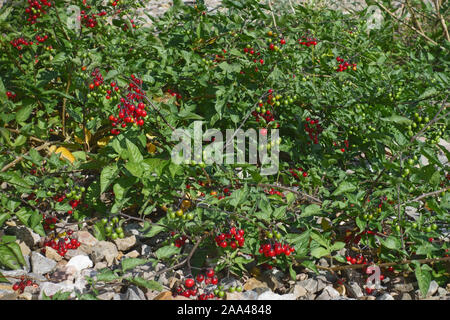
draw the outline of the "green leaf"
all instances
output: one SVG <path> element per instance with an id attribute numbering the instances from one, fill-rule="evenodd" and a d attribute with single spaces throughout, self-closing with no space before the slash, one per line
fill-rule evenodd
<path id="1" fill-rule="evenodd" d="M 19 263 L 17 258 L 13 251 L 8 247 L 5 245 L 0 245 L 0 265 L 1 265 L 13 270 L 20 269 L 20 263 Z"/>
<path id="2" fill-rule="evenodd" d="M 97 274 L 96 277 L 97 281 L 110 282 L 120 278 L 120 276 L 119 276 L 112 271 L 108 269 L 105 269 L 104 271 Z"/>
<path id="3" fill-rule="evenodd" d="M 290 264 L 289 267 L 289 272 L 290 276 L 293 281 L 296 281 L 296 277 L 297 275 L 294 269 L 293 268 L 292 264 Z"/>
<path id="4" fill-rule="evenodd" d="M 389 122 L 392 122 L 400 124 L 408 125 L 413 122 L 413 121 L 405 117 L 397 115 L 393 115 L 387 118 L 381 118 L 381 120 Z"/>
<path id="5" fill-rule="evenodd" d="M 21 250 L 20 246 L 15 242 L 12 242 L 5 245 L 13 252 L 13 253 L 17 259 L 17 260 L 22 266 L 26 265 L 26 263 Z"/>
<path id="6" fill-rule="evenodd" d="M 30 116 L 33 110 L 33 105 L 28 105 L 23 107 L 17 111 L 15 116 L 18 123 L 22 123 L 26 121 Z"/>
<path id="7" fill-rule="evenodd" d="M 9 283 L 9 281 L 4 277 L 2 273 L 0 273 L 0 283 Z"/>
<path id="8" fill-rule="evenodd" d="M 103 168 L 103 169 L 100 176 L 101 193 L 105 192 L 115 178 L 118 172 L 118 169 L 117 164 L 113 164 Z"/>
<path id="9" fill-rule="evenodd" d="M 301 217 L 307 217 L 315 215 L 320 212 L 321 212 L 321 207 L 316 204 L 312 204 L 308 206 L 302 211 Z"/>
<path id="10" fill-rule="evenodd" d="M 399 239 L 395 237 L 391 236 L 385 239 L 380 239 L 382 245 L 389 249 L 395 250 L 399 250 L 401 247 L 401 243 Z"/>
<path id="11" fill-rule="evenodd" d="M 330 255 L 331 252 L 328 250 L 322 247 L 317 247 L 311 250 L 311 255 L 316 258 L 320 258 L 327 255 Z"/>
<path id="12" fill-rule="evenodd" d="M 148 262 L 148 260 L 147 259 L 137 258 L 126 258 L 121 261 L 122 269 L 122 271 L 125 272 L 128 270 L 134 269 L 137 266 L 142 265 Z"/>
<path id="13" fill-rule="evenodd" d="M 425 270 L 421 267 L 419 263 L 417 263 L 416 266 L 415 271 L 415 275 L 418 282 L 419 289 L 423 297 L 427 297 L 426 296 L 428 292 L 432 277 L 431 273 L 429 271 Z"/>
<path id="14" fill-rule="evenodd" d="M 94 237 L 100 241 L 105 240 L 106 240 L 106 237 L 103 225 L 102 224 L 99 220 L 93 227 L 94 231 Z"/>
<path id="15" fill-rule="evenodd" d="M 319 274 L 319 272 L 314 262 L 315 261 L 304 261 L 300 264 L 307 268 L 311 270 L 317 274 Z"/>
<path id="16" fill-rule="evenodd" d="M 273 220 L 274 219 L 279 220 L 284 218 L 286 215 L 287 206 L 280 206 L 282 207 L 275 208 L 275 209 L 272 213 Z"/>
<path id="17" fill-rule="evenodd" d="M 337 188 L 332 194 L 333 196 L 337 196 L 342 194 L 344 193 L 353 192 L 357 189 L 356 186 L 349 182 L 345 181 L 344 181 L 340 183 L 340 184 Z"/>
<path id="18" fill-rule="evenodd" d="M 152 290 L 157 291 L 161 291 L 164 289 L 162 285 L 156 281 L 154 280 L 147 280 L 141 277 L 135 276 L 137 277 L 131 278 L 127 278 L 128 281 L 138 286 L 146 288 Z"/>
<path id="19" fill-rule="evenodd" d="M 323 236 L 318 234 L 312 231 L 310 235 L 312 239 L 321 245 L 325 247 L 329 247 L 329 243 L 328 242 Z"/>
<path id="20" fill-rule="evenodd" d="M 137 163 L 139 163 L 143 161 L 143 157 L 139 149 L 134 143 L 127 139 L 126 140 L 127 148 L 129 155 L 130 162 L 131 161 Z"/>
<path id="21" fill-rule="evenodd" d="M 340 250 L 345 247 L 345 243 L 343 242 L 336 242 L 332 245 L 331 250 L 332 251 L 336 251 Z"/>
<path id="22" fill-rule="evenodd" d="M 168 245 L 170 246 L 166 246 L 162 247 L 155 252 L 156 257 L 161 260 L 162 259 L 166 259 L 180 252 L 180 248 L 178 248 L 174 246 Z"/>
<path id="23" fill-rule="evenodd" d="M 142 236 L 146 237 L 150 237 L 149 238 L 153 237 L 163 231 L 167 230 L 168 229 L 164 227 L 159 225 L 152 225 L 151 229 L 146 233 Z"/>
<path id="24" fill-rule="evenodd" d="M 104 81 L 106 81 L 115 77 L 120 73 L 116 70 L 110 70 L 104 78 Z"/>

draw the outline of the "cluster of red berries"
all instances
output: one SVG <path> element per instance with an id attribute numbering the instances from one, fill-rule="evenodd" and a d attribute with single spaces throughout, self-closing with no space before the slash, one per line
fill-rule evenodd
<path id="1" fill-rule="evenodd" d="M 25 276 L 21 276 L 20 280 L 21 280 L 20 282 L 16 282 L 13 286 L 12 288 L 14 291 L 18 291 L 19 293 L 23 293 L 25 288 L 25 287 L 32 286 L 36 288 L 37 286 L 38 288 L 38 284 L 29 279 L 26 279 Z"/>
<path id="2" fill-rule="evenodd" d="M 261 254 L 264 254 L 265 257 L 274 257 L 278 256 L 282 254 L 288 256 L 295 251 L 295 249 L 287 244 L 283 244 L 279 242 L 275 242 L 274 245 L 270 244 L 271 243 L 261 244 L 258 252 Z"/>
<path id="3" fill-rule="evenodd" d="M 61 202 L 65 200 L 67 196 L 64 194 L 60 196 L 56 195 L 53 197 L 54 201 Z"/>
<path id="4" fill-rule="evenodd" d="M 274 188 L 269 189 L 271 190 L 265 190 L 266 193 L 270 195 L 277 195 L 282 197 L 286 196 L 281 192 L 279 191 L 274 189 Z"/>
<path id="5" fill-rule="evenodd" d="M 55 217 L 44 217 L 44 221 L 43 226 L 44 230 L 53 230 L 55 227 L 55 223 L 57 222 L 57 218 Z"/>
<path id="6" fill-rule="evenodd" d="M 6 94 L 8 99 L 12 100 L 16 98 L 16 94 L 9 91 L 7 91 Z"/>
<path id="7" fill-rule="evenodd" d="M 337 62 L 341 62 L 340 63 L 336 70 L 338 72 L 342 72 L 348 69 L 349 70 L 357 71 L 357 65 L 356 63 L 352 63 L 352 64 L 347 61 L 346 61 L 338 56 L 339 57 L 336 57 Z"/>
<path id="8" fill-rule="evenodd" d="M 130 22 L 132 26 L 132 28 L 136 28 L 137 26 L 135 24 L 133 19 L 131 19 Z M 128 25 L 125 23 L 122 28 L 125 32 L 128 28 Z"/>
<path id="9" fill-rule="evenodd" d="M 297 179 L 301 178 L 299 176 L 300 172 L 301 174 L 305 179 L 308 175 L 307 171 L 306 171 L 302 168 L 294 169 L 290 168 L 289 171 L 293 177 L 297 178 Z M 296 169 L 299 173 L 295 172 Z"/>
<path id="10" fill-rule="evenodd" d="M 348 140 L 344 140 L 344 143 L 345 147 L 341 148 L 340 147 L 340 151 L 344 153 L 347 148 L 348 150 L 349 146 L 349 142 Z M 333 142 L 333 144 L 336 148 L 337 147 L 337 143 L 335 142 Z"/>
<path id="11" fill-rule="evenodd" d="M 367 234 L 372 235 L 377 235 L 379 234 L 375 232 L 370 230 L 367 230 L 363 231 L 358 235 L 353 238 L 353 236 L 351 232 L 347 232 L 349 233 L 345 236 L 345 240 L 343 240 L 347 243 L 349 243 L 353 241 L 353 243 L 358 244 L 360 241 L 363 235 Z"/>
<path id="12" fill-rule="evenodd" d="M 168 93 L 173 97 L 177 97 L 175 98 L 179 100 L 182 99 L 182 97 L 179 93 L 172 91 L 174 90 L 168 89 L 167 92 Z"/>
<path id="13" fill-rule="evenodd" d="M 15 39 L 10 41 L 10 44 L 19 51 L 23 49 L 23 46 L 29 46 L 33 44 L 33 42 L 31 41 L 27 41 L 22 37 Z"/>
<path id="14" fill-rule="evenodd" d="M 184 236 L 180 236 L 179 238 L 175 239 L 174 245 L 179 248 L 185 245 L 186 240 L 188 239 L 186 235 L 182 235 Z M 173 235 L 174 237 L 175 233 L 173 230 L 171 233 L 172 237 Z"/>
<path id="15" fill-rule="evenodd" d="M 80 200 L 73 199 L 69 201 L 69 205 L 73 208 L 71 209 L 76 209 L 76 207 L 80 204 L 81 200 Z M 74 212 L 71 210 L 70 210 L 66 213 L 71 214 Z"/>
<path id="16" fill-rule="evenodd" d="M 310 119 L 308 116 L 305 120 L 306 121 L 304 125 L 306 133 L 307 132 L 309 136 L 309 137 L 314 144 L 318 144 L 318 137 L 321 132 L 322 134 L 323 129 L 321 125 L 319 124 L 319 120 Z"/>
<path id="17" fill-rule="evenodd" d="M 216 242 L 219 247 L 224 248 L 230 247 L 233 250 L 235 250 L 239 247 L 237 246 L 241 247 L 245 244 L 245 240 L 244 236 L 245 232 L 243 229 L 237 230 L 236 227 L 231 227 L 228 233 L 222 233 L 216 236 L 215 239 Z"/>
<path id="18" fill-rule="evenodd" d="M 91 73 L 92 81 L 93 81 L 89 86 L 89 87 L 92 91 L 95 87 L 98 87 L 103 84 L 103 77 L 98 68 L 97 68 Z"/>
<path id="19" fill-rule="evenodd" d="M 46 247 L 50 247 L 57 251 L 60 256 L 64 257 L 68 250 L 74 250 L 78 248 L 81 244 L 76 238 L 64 237 L 66 238 L 59 239 L 59 241 L 53 240 L 46 241 L 44 242 L 44 246 Z M 41 251 L 45 254 L 45 248 Z"/>
<path id="20" fill-rule="evenodd" d="M 259 52 L 255 52 L 254 48 L 250 47 L 247 47 L 243 49 L 244 53 L 251 55 L 259 56 L 262 54 Z"/>
<path id="21" fill-rule="evenodd" d="M 28 15 L 27 21 L 31 22 L 29 23 L 31 24 L 35 24 L 40 16 L 46 14 L 45 7 L 51 7 L 51 3 L 47 0 L 28 0 L 28 2 L 29 6 L 25 9 L 25 11 Z"/>
<path id="22" fill-rule="evenodd" d="M 302 36 L 299 40 L 298 38 L 298 42 L 301 46 L 302 45 L 309 47 L 312 46 L 316 46 L 317 44 L 317 39 L 315 38 L 311 38 L 306 36 Z"/>
<path id="23" fill-rule="evenodd" d="M 275 120 L 275 119 L 271 111 L 270 110 L 266 110 L 266 112 L 261 112 L 253 111 L 252 114 L 257 122 L 260 122 L 260 119 L 262 118 L 267 122 L 265 123 L 269 123 Z M 258 105 L 261 105 L 262 107 L 262 103 Z"/>
<path id="24" fill-rule="evenodd" d="M 367 261 L 364 256 L 360 255 L 359 255 L 356 257 L 346 256 L 346 260 L 352 264 L 367 264 Z"/>
<path id="25" fill-rule="evenodd" d="M 120 123 L 122 128 L 126 128 L 127 124 L 135 123 L 139 126 L 143 126 L 145 122 L 144 119 L 147 115 L 146 106 L 142 101 L 145 91 L 141 90 L 138 85 L 142 84 L 142 80 L 140 80 L 133 75 L 131 76 L 133 81 L 129 83 L 126 99 L 122 97 L 120 100 L 121 103 L 117 106 L 119 110 L 119 117 L 117 118 L 112 115 L 108 118 L 112 122 L 112 126 L 115 127 Z M 111 130 L 111 134 L 116 135 L 120 134 L 120 130 L 114 128 Z"/>
<path id="26" fill-rule="evenodd" d="M 40 35 L 36 35 L 36 37 L 35 37 L 39 45 L 39 43 L 41 43 L 45 42 L 48 38 L 48 35 L 45 35 L 41 37 Z"/>
<path id="27" fill-rule="evenodd" d="M 215 294 L 212 292 L 207 292 L 203 287 L 211 284 L 216 286 L 218 283 L 218 279 L 213 269 L 208 269 L 205 274 L 198 274 L 195 279 L 191 278 L 185 279 L 184 284 L 179 286 L 175 288 L 175 292 L 172 293 L 175 298 L 178 294 L 187 298 L 193 297 L 197 297 L 197 300 L 207 300 L 215 298 Z"/>
<path id="28" fill-rule="evenodd" d="M 114 3 L 113 1 L 111 5 L 114 7 L 118 5 L 119 0 L 115 0 Z"/>

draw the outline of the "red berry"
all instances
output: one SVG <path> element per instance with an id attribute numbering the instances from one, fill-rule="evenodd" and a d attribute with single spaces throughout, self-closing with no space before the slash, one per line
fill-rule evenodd
<path id="1" fill-rule="evenodd" d="M 193 279 L 189 278 L 185 280 L 185 285 L 188 289 L 189 288 L 193 287 L 195 283 Z"/>
<path id="2" fill-rule="evenodd" d="M 203 282 L 204 278 L 204 275 L 200 274 L 196 277 L 197 282 Z"/>
<path id="3" fill-rule="evenodd" d="M 206 273 L 207 277 L 210 278 L 214 277 L 215 272 L 214 271 L 213 269 L 208 269 Z"/>

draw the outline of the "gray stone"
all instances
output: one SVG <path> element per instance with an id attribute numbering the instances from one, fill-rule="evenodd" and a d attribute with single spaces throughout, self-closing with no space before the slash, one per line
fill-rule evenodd
<path id="1" fill-rule="evenodd" d="M 294 294 L 287 294 L 281 295 L 274 293 L 271 291 L 267 291 L 258 296 L 257 300 L 296 300 Z"/>
<path id="2" fill-rule="evenodd" d="M 328 292 L 324 291 L 314 300 L 330 300 L 332 299 L 330 295 L 329 296 Z"/>
<path id="3" fill-rule="evenodd" d="M 439 296 L 443 296 L 447 295 L 447 290 L 443 288 L 439 287 L 437 291 Z"/>
<path id="4" fill-rule="evenodd" d="M 73 266 L 71 267 L 73 267 L 79 272 L 87 268 L 89 268 L 93 267 L 93 263 L 89 258 L 88 256 L 84 255 L 79 255 L 70 259 L 66 266 L 67 267 Z"/>
<path id="5" fill-rule="evenodd" d="M 29 248 L 33 248 L 39 244 L 42 237 L 29 228 L 25 226 L 16 226 L 14 227 L 8 228 L 6 233 L 15 235 L 19 241 L 24 242 Z"/>
<path id="6" fill-rule="evenodd" d="M 318 281 L 313 279 L 308 279 L 306 280 L 300 281 L 298 284 L 305 288 L 309 293 L 316 293 L 318 290 Z"/>
<path id="7" fill-rule="evenodd" d="M 81 245 L 78 249 L 89 254 L 91 254 L 93 248 L 97 245 L 99 241 L 92 235 L 87 231 L 80 231 L 78 232 L 77 233 L 78 241 L 79 241 Z"/>
<path id="8" fill-rule="evenodd" d="M 122 238 L 124 239 L 116 239 L 115 241 L 116 247 L 117 245 L 118 250 L 123 251 L 127 251 L 136 245 L 136 239 L 135 235 L 131 235 L 133 236 Z"/>
<path id="9" fill-rule="evenodd" d="M 23 300 L 27 300 L 29 301 L 33 299 L 33 295 L 30 293 L 28 292 L 25 292 L 21 293 L 18 297 L 18 299 Z"/>
<path id="10" fill-rule="evenodd" d="M 141 255 L 146 256 L 144 257 L 150 256 L 152 252 L 152 248 L 149 246 L 145 244 L 144 243 L 141 247 Z"/>
<path id="11" fill-rule="evenodd" d="M 323 290 L 321 294 L 315 299 L 318 300 L 329 300 L 337 298 L 341 295 L 339 293 L 337 290 L 330 286 L 326 286 Z"/>
<path id="12" fill-rule="evenodd" d="M 17 294 L 16 293 L 14 290 L 10 290 L 0 289 L 0 300 L 15 300 L 17 298 Z"/>
<path id="13" fill-rule="evenodd" d="M 129 258 L 138 258 L 140 255 L 138 251 L 137 250 L 133 250 L 133 251 L 127 253 L 124 257 Z"/>
<path id="14" fill-rule="evenodd" d="M 16 243 L 18 243 L 21 250 L 23 256 L 30 256 L 31 252 L 30 248 L 25 244 L 27 243 L 17 240 L 16 239 Z"/>
<path id="15" fill-rule="evenodd" d="M 394 289 L 398 291 L 403 293 L 404 292 L 409 292 L 414 291 L 414 288 L 412 284 L 410 283 L 403 284 L 399 283 L 398 283 L 394 285 Z"/>
<path id="16" fill-rule="evenodd" d="M 412 300 L 412 298 L 410 294 L 408 293 L 403 293 L 401 297 L 401 300 Z"/>
<path id="17" fill-rule="evenodd" d="M 45 282 L 40 285 L 40 289 L 39 300 L 41 300 L 44 294 L 49 297 L 59 292 L 73 292 L 74 289 L 73 285 L 71 285 L 65 282 L 57 283 L 47 282 Z"/>
<path id="18" fill-rule="evenodd" d="M 297 284 L 298 285 L 295 285 L 291 293 L 294 294 L 295 298 L 297 299 L 301 297 L 303 297 L 307 295 L 307 290 L 303 287 L 301 285 Z"/>
<path id="19" fill-rule="evenodd" d="M 49 246 L 48 245 L 45 249 L 45 256 L 48 258 L 57 262 L 61 261 L 63 258 L 56 250 Z M 69 251 L 71 251 L 70 249 Z"/>
<path id="20" fill-rule="evenodd" d="M 101 294 L 97 295 L 97 298 L 100 300 L 112 300 L 115 294 L 114 292 L 108 291 L 109 292 L 105 292 Z"/>
<path id="21" fill-rule="evenodd" d="M 315 300 L 317 296 L 316 294 L 308 293 L 306 297 L 306 300 Z"/>
<path id="22" fill-rule="evenodd" d="M 427 297 L 433 296 L 437 291 L 438 291 L 439 287 L 438 283 L 434 280 L 430 282 L 430 285 L 428 290 Z"/>
<path id="23" fill-rule="evenodd" d="M 87 256 L 88 254 L 87 252 L 82 250 L 79 248 L 72 250 L 68 250 L 66 254 L 65 253 L 65 258 L 70 260 L 71 258 L 82 255 Z"/>
<path id="24" fill-rule="evenodd" d="M 321 258 L 319 261 L 319 265 L 323 267 L 329 267 L 328 261 L 324 258 Z"/>
<path id="25" fill-rule="evenodd" d="M 360 298 L 364 296 L 363 292 L 361 288 L 358 283 L 354 282 L 351 282 L 350 281 L 349 286 L 352 289 L 348 291 L 353 298 Z"/>
<path id="26" fill-rule="evenodd" d="M 375 299 L 377 300 L 395 300 L 390 294 L 386 293 L 385 293 L 380 296 Z"/>
<path id="27" fill-rule="evenodd" d="M 317 283 L 318 281 L 317 292 L 318 292 L 322 290 L 329 284 L 327 279 L 324 275 L 320 275 L 316 277 Z"/>
<path id="28" fill-rule="evenodd" d="M 242 296 L 243 300 L 257 300 L 258 296 L 258 293 L 256 291 L 250 290 L 251 291 L 246 291 L 242 293 Z"/>
<path id="29" fill-rule="evenodd" d="M 56 268 L 57 263 L 53 260 L 47 258 L 40 254 L 36 252 L 32 252 L 31 259 L 32 268 L 33 272 L 42 275 L 48 273 L 52 271 Z"/>
<path id="30" fill-rule="evenodd" d="M 135 286 L 130 286 L 127 291 L 126 294 L 126 300 L 146 300 L 146 298 L 144 293 L 142 290 Z"/>
<path id="31" fill-rule="evenodd" d="M 99 270 L 101 270 L 107 268 L 108 266 L 106 262 L 98 262 L 97 264 L 96 262 L 94 269 Z"/>
<path id="32" fill-rule="evenodd" d="M 96 263 L 104 260 L 106 261 L 108 266 L 111 266 L 113 263 L 118 254 L 118 252 L 117 248 L 114 243 L 106 241 L 100 241 L 92 250 L 91 256 L 95 264 Z"/>

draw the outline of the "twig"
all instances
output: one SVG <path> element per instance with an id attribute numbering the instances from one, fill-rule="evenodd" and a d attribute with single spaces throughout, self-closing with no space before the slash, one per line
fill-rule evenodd
<path id="1" fill-rule="evenodd" d="M 397 262 L 391 262 L 379 264 L 377 266 L 381 268 L 382 267 L 387 267 L 404 264 L 409 264 L 414 262 L 423 263 L 421 264 L 429 263 L 446 261 L 450 261 L 450 257 L 443 257 L 445 258 L 427 259 L 421 259 L 405 260 Z M 332 272 L 344 270 L 349 269 L 359 269 L 369 266 L 366 264 L 353 264 L 355 265 L 350 265 L 338 266 L 330 268 L 331 267 L 325 267 L 318 265 L 315 266 L 319 269 L 327 270 Z"/>
<path id="2" fill-rule="evenodd" d="M 449 41 L 450 43 L 450 37 L 445 21 L 443 17 L 440 13 L 440 9 L 439 0 L 435 0 L 436 12 L 438 19 L 439 19 L 443 29 L 445 37 L 446 37 L 447 41 Z"/>
<path id="3" fill-rule="evenodd" d="M 442 50 L 446 50 L 445 48 L 441 46 L 436 42 L 430 38 L 424 33 L 412 26 L 411 26 L 395 16 L 395 14 L 394 14 L 382 4 L 377 0 L 374 0 L 381 8 L 396 20 L 403 24 L 417 33 L 423 37 L 431 43 L 435 45 L 440 47 Z"/>
<path id="4" fill-rule="evenodd" d="M 29 153 L 29 151 L 22 156 L 19 156 L 14 160 L 2 168 L 0 172 L 4 172 L 13 167 L 24 159 L 24 156 L 27 156 Z M 39 151 L 46 148 L 53 143 L 47 142 L 42 145 L 34 149 L 37 151 Z"/>
<path id="5" fill-rule="evenodd" d="M 271 13 L 273 19 L 274 27 L 277 28 L 277 26 L 274 14 L 271 0 L 269 0 L 268 3 Z"/>
<path id="6" fill-rule="evenodd" d="M 309 199 L 318 204 L 322 204 L 322 201 L 319 199 L 315 197 L 300 191 L 294 190 L 288 187 L 283 186 L 279 185 L 269 184 L 257 184 L 258 187 L 265 187 L 278 188 L 283 190 L 288 191 L 301 196 Z"/>
<path id="7" fill-rule="evenodd" d="M 195 252 L 198 248 L 201 243 L 207 235 L 202 235 L 197 241 L 194 246 L 191 250 L 188 256 L 182 261 L 173 266 L 159 271 L 155 273 L 152 277 L 153 278 L 167 272 L 181 267 L 187 263 L 189 264 L 190 262 L 190 260 Z"/>
<path id="8" fill-rule="evenodd" d="M 413 199 L 409 200 L 406 201 L 400 204 L 398 204 L 394 207 L 399 207 L 404 204 L 412 202 L 417 202 L 423 199 L 424 198 L 442 193 L 443 192 L 450 190 L 450 187 L 448 187 L 435 191 L 423 194 Z"/>

